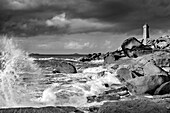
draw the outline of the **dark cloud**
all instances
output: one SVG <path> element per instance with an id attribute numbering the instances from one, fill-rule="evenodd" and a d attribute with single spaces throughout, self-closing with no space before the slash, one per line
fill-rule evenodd
<path id="1" fill-rule="evenodd" d="M 78 19 L 87 20 L 91 19 L 96 20 L 94 21 L 103 25 L 108 24 L 112 25 L 113 27 L 106 28 L 102 29 L 93 29 L 89 28 L 84 30 L 80 30 L 80 32 L 94 32 L 98 31 L 118 33 L 122 33 L 137 34 L 141 32 L 141 26 L 145 23 L 149 24 L 153 32 L 159 30 L 166 31 L 170 29 L 170 21 L 169 23 L 170 15 L 170 0 L 16 0 L 15 2 L 12 0 L 1 0 L 0 3 L 0 33 L 6 33 L 26 36 L 30 35 L 49 34 L 56 34 L 69 33 L 68 27 L 55 27 L 57 26 L 47 27 L 45 24 L 46 20 L 53 18 L 57 14 L 61 13 L 66 12 L 68 19 Z"/>

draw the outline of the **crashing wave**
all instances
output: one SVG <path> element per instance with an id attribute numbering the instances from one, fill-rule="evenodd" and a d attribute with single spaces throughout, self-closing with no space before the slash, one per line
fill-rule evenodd
<path id="1" fill-rule="evenodd" d="M 22 73 L 33 73 L 39 75 L 37 74 L 41 72 L 40 71 L 36 65 L 34 64 L 32 59 L 28 57 L 28 54 L 17 47 L 17 45 L 12 38 L 9 38 L 5 36 L 3 36 L 2 40 L 1 38 L 2 54 L 0 58 L 1 63 L 0 78 L 0 86 L 1 94 L 0 92 L 1 103 L 3 107 L 12 107 L 17 106 L 22 103 L 22 101 L 25 99 L 21 98 L 27 94 L 27 90 L 26 86 L 23 85 L 22 87 L 21 83 L 23 82 L 22 79 Z"/>

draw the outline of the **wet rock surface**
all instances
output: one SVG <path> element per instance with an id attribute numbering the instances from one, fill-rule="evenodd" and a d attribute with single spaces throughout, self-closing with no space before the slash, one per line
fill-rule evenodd
<path id="1" fill-rule="evenodd" d="M 37 108 L 33 108 L 29 107 L 31 108 L 9 108 L 7 109 L 3 108 L 5 109 L 0 109 L 0 113 L 83 113 L 83 112 L 79 110 L 74 107 L 45 107 Z"/>
<path id="2" fill-rule="evenodd" d="M 90 96 L 87 97 L 87 102 L 90 103 L 95 102 L 99 102 L 109 100 L 120 100 L 121 98 L 121 96 L 128 96 L 129 95 L 128 90 L 125 86 L 124 86 L 121 87 L 116 89 L 112 89 L 105 91 L 104 92 L 104 93 L 98 95 Z"/>
<path id="3" fill-rule="evenodd" d="M 56 67 L 53 72 L 54 73 L 77 73 L 76 67 L 74 66 L 70 63 L 64 62 L 60 62 Z"/>
<path id="4" fill-rule="evenodd" d="M 71 63 L 59 60 L 55 60 L 54 59 L 50 60 L 39 60 L 35 61 L 37 60 L 34 61 L 39 65 L 40 65 L 41 68 L 48 68 L 48 70 L 52 71 L 54 73 L 77 73 L 76 67 L 72 64 Z"/>
<path id="5" fill-rule="evenodd" d="M 169 77 L 162 75 L 158 75 L 154 76 L 144 76 L 135 78 L 127 81 L 127 84 L 128 90 L 134 94 L 146 94 L 144 93 L 154 94 L 154 92 L 156 89 L 157 88 L 162 84 L 168 81 L 169 81 Z"/>
<path id="6" fill-rule="evenodd" d="M 103 105 L 99 108 L 98 113 L 168 113 L 170 112 L 167 108 L 166 105 L 163 105 L 146 99 L 138 99 L 136 100 L 125 101 L 115 102 L 108 102 Z"/>
<path id="7" fill-rule="evenodd" d="M 106 100 L 104 101 L 109 100 L 119 100 L 120 98 L 120 96 L 116 94 L 109 94 L 105 95 L 91 96 L 87 97 L 87 102 L 89 103 L 96 102 L 100 102 Z"/>

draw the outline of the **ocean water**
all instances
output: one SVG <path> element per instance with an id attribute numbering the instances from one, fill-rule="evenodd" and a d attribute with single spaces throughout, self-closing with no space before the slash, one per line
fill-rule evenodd
<path id="1" fill-rule="evenodd" d="M 18 48 L 17 44 L 12 39 L 6 38 L 2 38 L 2 44 L 3 50 L 0 59 L 1 64 L 0 69 L 0 102 L 1 100 L 0 106 L 1 108 L 6 107 L 4 108 L 19 107 L 33 107 L 56 106 L 66 106 L 85 107 L 102 104 L 104 102 L 97 102 L 87 103 L 87 97 L 97 95 L 102 93 L 105 91 L 109 90 L 109 88 L 104 86 L 104 84 L 116 84 L 121 85 L 120 81 L 116 77 L 116 72 L 110 73 L 106 67 L 99 65 L 103 61 L 94 61 L 86 64 L 81 62 L 77 61 L 78 57 L 74 58 L 66 57 L 60 58 L 48 56 L 30 57 L 26 52 L 21 49 L 23 48 Z M 73 63 L 76 67 L 79 73 L 74 74 L 56 73 L 52 73 L 52 70 L 55 68 L 47 63 L 43 63 L 51 60 L 64 60 Z M 104 72 L 106 73 L 102 76 L 98 73 Z"/>

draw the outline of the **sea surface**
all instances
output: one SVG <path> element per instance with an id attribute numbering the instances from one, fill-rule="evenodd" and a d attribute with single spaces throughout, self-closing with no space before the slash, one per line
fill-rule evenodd
<path id="1" fill-rule="evenodd" d="M 60 56 L 54 55 L 56 56 L 48 55 L 34 55 L 30 56 L 27 52 L 22 50 L 22 48 L 18 48 L 17 44 L 14 43 L 12 39 L 3 38 L 3 49 L 2 54 L 0 58 L 1 63 L 0 70 L 0 108 L 23 107 L 33 107 L 56 106 L 68 106 L 83 107 L 87 107 L 95 105 L 100 105 L 105 101 L 97 102 L 90 102 L 92 103 L 87 102 L 87 97 L 97 95 L 102 93 L 107 90 L 109 90 L 108 87 L 105 87 L 104 84 L 121 84 L 114 74 L 115 72 L 110 73 L 106 67 L 102 66 L 102 61 L 95 61 L 84 63 L 78 61 L 78 59 L 83 56 L 73 54 L 73 56 L 69 55 Z M 53 73 L 54 67 L 46 64 L 49 63 L 43 63 L 44 61 L 47 62 L 51 60 L 56 60 L 69 62 L 76 66 L 78 73 L 74 74 L 57 73 Z M 98 73 L 105 72 L 102 76 Z"/>

